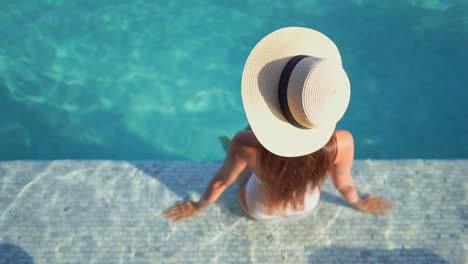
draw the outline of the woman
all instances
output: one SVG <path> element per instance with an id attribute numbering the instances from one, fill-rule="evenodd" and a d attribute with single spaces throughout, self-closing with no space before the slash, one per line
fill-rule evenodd
<path id="1" fill-rule="evenodd" d="M 242 81 L 242 96 L 244 108 L 252 130 L 238 132 L 229 145 L 225 162 L 208 186 L 199 202 L 181 201 L 176 206 L 165 211 L 166 217 L 177 222 L 182 221 L 202 211 L 210 204 L 216 201 L 225 189 L 240 178 L 239 193 L 239 200 L 246 213 L 256 220 L 268 223 L 292 221 L 306 217 L 317 207 L 321 188 L 329 174 L 334 185 L 348 202 L 360 210 L 376 215 L 385 215 L 387 210 L 393 209 L 389 200 L 370 195 L 361 199 L 358 194 L 351 175 L 351 169 L 354 153 L 354 144 L 352 134 L 344 130 L 335 130 L 336 124 L 344 114 L 348 106 L 350 97 L 350 86 L 348 78 L 342 67 L 341 57 L 336 46 L 328 37 L 317 31 L 305 28 L 290 27 L 278 30 L 268 35 L 258 43 L 249 56 L 244 69 Z M 229 140 L 222 138 L 227 146 Z"/>

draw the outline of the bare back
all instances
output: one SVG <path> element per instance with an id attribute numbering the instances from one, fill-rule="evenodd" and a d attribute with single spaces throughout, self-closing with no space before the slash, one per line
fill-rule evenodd
<path id="1" fill-rule="evenodd" d="M 351 175 L 351 169 L 354 156 L 354 144 L 352 134 L 345 130 L 337 130 L 333 133 L 337 141 L 337 153 L 335 158 L 334 165 L 330 173 L 334 185 L 338 190 L 343 186 L 354 185 Z M 239 132 L 236 137 L 241 147 L 240 155 L 246 160 L 250 169 L 257 175 L 262 176 L 261 152 L 262 146 L 252 131 L 248 130 Z"/>

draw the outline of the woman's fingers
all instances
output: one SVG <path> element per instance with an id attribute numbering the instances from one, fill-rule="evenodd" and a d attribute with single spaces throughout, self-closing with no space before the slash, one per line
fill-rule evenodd
<path id="1" fill-rule="evenodd" d="M 388 200 L 383 198 L 381 198 L 378 200 L 378 204 L 379 208 L 385 209 L 388 210 L 393 208 L 393 207 L 392 203 Z"/>
<path id="2" fill-rule="evenodd" d="M 173 216 L 179 214 L 183 211 L 182 206 L 182 204 L 181 206 L 179 201 L 179 205 L 175 206 L 164 211 L 164 216 L 168 217 L 172 217 Z"/>
<path id="3" fill-rule="evenodd" d="M 393 205 L 388 201 L 386 200 L 382 200 L 384 201 L 380 201 L 379 206 L 382 209 L 389 210 L 393 209 Z"/>
<path id="4" fill-rule="evenodd" d="M 187 216 L 180 216 L 173 221 L 175 222 L 179 222 L 183 221 L 189 217 Z"/>
<path id="5" fill-rule="evenodd" d="M 168 220 L 175 221 L 173 220 L 179 216 L 168 216 L 170 217 L 166 217 Z"/>
<path id="6" fill-rule="evenodd" d="M 176 210 L 172 210 L 164 214 L 168 216 L 176 215 L 182 213 L 180 212 L 182 211 L 177 208 L 173 208 Z"/>
<path id="7" fill-rule="evenodd" d="M 166 212 L 171 212 L 180 211 L 183 206 L 183 205 L 179 203 L 179 204 L 170 208 L 165 211 Z"/>
<path id="8" fill-rule="evenodd" d="M 172 221 L 177 223 L 178 222 L 183 221 L 184 218 L 185 220 L 184 216 L 177 216 L 179 217 L 174 217 L 172 220 Z"/>
<path id="9" fill-rule="evenodd" d="M 165 217 L 168 218 L 172 218 L 177 216 L 181 214 L 180 213 L 179 211 L 175 211 L 170 213 L 165 214 Z"/>
<path id="10" fill-rule="evenodd" d="M 165 210 L 164 213 L 164 214 L 169 213 L 175 212 L 185 209 L 188 205 L 188 201 L 182 201 L 178 202 L 176 206 L 170 208 Z"/>
<path id="11" fill-rule="evenodd" d="M 169 215 L 174 213 L 175 212 L 174 208 L 170 208 L 164 211 L 164 215 Z"/>
<path id="12" fill-rule="evenodd" d="M 164 211 L 164 215 L 166 218 L 175 222 L 179 222 L 184 220 L 188 218 L 196 213 L 196 209 L 190 201 L 181 201 L 177 203 L 177 205 Z"/>
<path id="13" fill-rule="evenodd" d="M 388 214 L 384 211 L 376 210 L 373 212 L 375 215 L 381 216 L 385 216 Z"/>
<path id="14" fill-rule="evenodd" d="M 377 196 L 375 195 L 370 195 L 364 199 L 368 200 L 369 205 L 381 207 L 388 208 L 393 208 L 393 207 L 392 203 L 388 200 L 384 198 L 377 198 Z"/>
<path id="15" fill-rule="evenodd" d="M 377 198 L 377 196 L 373 194 L 364 198 L 366 206 L 368 212 L 374 215 L 381 216 L 386 216 L 388 211 L 388 210 L 392 210 L 393 206 L 390 201 L 384 198 Z"/>
<path id="16" fill-rule="evenodd" d="M 182 218 L 180 217 L 185 217 L 187 214 L 181 211 L 177 211 L 171 214 L 165 215 L 165 217 L 171 220 L 176 221 L 176 220 Z"/>

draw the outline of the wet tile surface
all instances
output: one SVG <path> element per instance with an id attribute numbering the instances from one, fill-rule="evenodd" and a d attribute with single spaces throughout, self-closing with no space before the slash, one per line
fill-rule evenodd
<path id="1" fill-rule="evenodd" d="M 321 195 L 321 201 L 315 214 L 292 224 L 265 225 L 248 218 L 243 212 L 237 198 L 237 184 L 230 186 L 216 203 L 197 216 L 178 224 L 168 222 L 162 215 L 162 211 L 182 199 L 198 199 L 221 164 L 216 163 L 165 162 L 153 161 L 96 161 L 62 160 L 58 161 L 20 161 L 0 162 L 0 263 L 256 263 L 465 263 L 468 259 L 468 215 L 467 186 L 468 160 L 409 160 L 387 161 L 361 160 L 354 162 L 353 175 L 360 194 L 375 194 L 390 199 L 396 207 L 387 217 L 378 217 L 362 213 L 350 207 L 328 181 Z"/>

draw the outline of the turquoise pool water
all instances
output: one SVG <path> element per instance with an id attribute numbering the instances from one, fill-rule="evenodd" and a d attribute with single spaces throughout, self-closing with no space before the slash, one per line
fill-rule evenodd
<path id="1" fill-rule="evenodd" d="M 183 160 L 208 161 L 224 159 L 224 153 L 217 137 L 223 134 L 232 135 L 246 125 L 240 94 L 240 82 L 243 66 L 251 48 L 265 35 L 276 29 L 287 26 L 305 26 L 321 31 L 333 39 L 339 48 L 352 85 L 352 96 L 348 111 L 337 127 L 353 132 L 356 143 L 356 158 L 468 158 L 468 119 L 465 113 L 468 98 L 467 55 L 468 31 L 467 1 L 448 0 L 444 1 L 368 1 L 364 0 L 340 1 L 235 1 L 122 1 L 116 2 L 64 0 L 34 1 L 3 1 L 0 13 L 0 160 L 31 159 L 66 159 Z"/>

